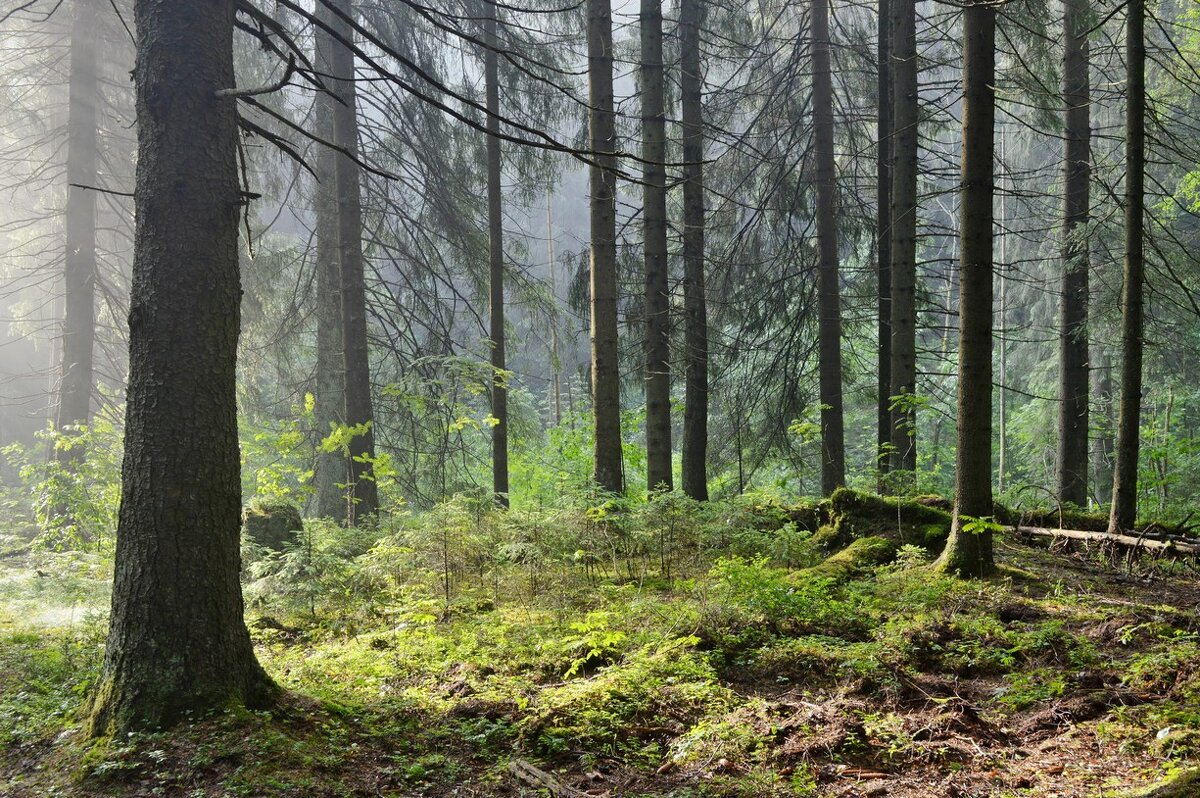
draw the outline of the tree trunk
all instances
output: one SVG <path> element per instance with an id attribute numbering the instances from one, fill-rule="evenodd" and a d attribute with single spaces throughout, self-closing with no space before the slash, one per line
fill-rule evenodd
<path id="1" fill-rule="evenodd" d="M 67 155 L 67 204 L 65 218 L 64 292 L 65 296 L 61 369 L 55 428 L 60 432 L 67 426 L 89 423 L 93 381 L 93 355 L 95 339 L 96 209 L 95 191 L 79 186 L 97 186 L 97 117 L 100 100 L 97 70 L 98 23 L 94 0 L 75 0 L 70 47 L 69 104 Z M 55 449 L 55 457 L 65 465 L 74 462 L 81 454 L 74 449 Z"/>
<path id="2" fill-rule="evenodd" d="M 916 235 L 918 160 L 918 66 L 916 46 L 915 0 L 891 0 L 893 91 L 891 230 L 891 338 L 890 396 L 905 397 L 916 393 Z M 898 471 L 896 488 L 912 487 L 915 483 L 916 455 L 915 411 L 911 403 L 902 402 L 891 414 L 891 470 Z"/>
<path id="3" fill-rule="evenodd" d="M 956 498 L 951 533 L 938 565 L 943 569 L 961 576 L 982 576 L 994 570 L 991 529 L 984 523 L 971 523 L 992 516 L 992 375 L 994 134 L 995 6 L 975 1 L 964 10 L 963 85 L 962 125 L 963 135 L 960 198 L 961 271 L 960 296 L 960 330 L 956 457 Z"/>
<path id="4" fill-rule="evenodd" d="M 1122 299 L 1122 347 L 1121 386 L 1110 524 L 1110 531 L 1115 533 L 1132 529 L 1136 523 L 1140 417 L 1142 393 L 1144 259 L 1143 255 L 1144 205 L 1144 116 L 1145 94 L 1144 0 L 1129 0 L 1126 11 L 1126 61 L 1127 67 L 1126 110 L 1125 248 Z"/>
<path id="5" fill-rule="evenodd" d="M 1090 209 L 1090 97 L 1087 0 L 1066 0 L 1064 19 L 1063 99 L 1064 103 L 1064 207 L 1062 255 L 1063 269 L 1061 302 L 1058 461 L 1058 489 L 1060 501 L 1086 507 L 1089 422 L 1089 357 L 1088 324 L 1089 263 L 1086 230 Z"/>
<path id="6" fill-rule="evenodd" d="M 701 30 L 704 12 L 703 0 L 681 0 L 678 25 L 680 43 L 683 176 L 683 230 L 682 234 L 684 310 L 684 366 L 685 388 L 682 440 L 682 480 L 684 493 L 698 501 L 707 501 L 708 385 L 708 343 L 705 268 L 704 141 L 702 95 L 703 79 L 701 71 Z"/>
<path id="7" fill-rule="evenodd" d="M 237 131 L 236 100 L 214 96 L 234 84 L 233 49 L 234 0 L 187 4 L 140 0 L 135 5 L 137 52 L 135 75 L 138 129 L 135 255 L 130 314 L 130 363 L 122 485 L 110 627 L 102 676 L 93 706 L 90 730 L 99 735 L 166 727 L 190 713 L 201 713 L 237 702 L 258 706 L 268 702 L 274 688 L 256 660 L 244 621 L 239 576 L 240 473 L 235 382 L 240 298 L 238 219 L 242 205 L 235 154 Z"/>
<path id="8" fill-rule="evenodd" d="M 892 133 L 893 111 L 892 93 L 891 0 L 878 0 L 877 58 L 878 63 L 877 84 L 878 115 L 877 120 L 877 214 L 876 240 L 878 307 L 877 399 L 877 441 L 876 462 L 880 476 L 878 490 L 882 493 L 884 488 L 882 475 L 887 472 L 889 461 L 887 451 L 891 442 L 891 413 L 890 409 L 892 340 L 891 317 L 891 191 Z"/>
<path id="9" fill-rule="evenodd" d="M 316 179 L 314 198 L 317 284 L 316 381 L 314 396 L 314 424 L 319 435 L 326 436 L 338 425 L 345 423 L 345 366 L 342 341 L 341 279 L 338 242 L 337 169 L 337 153 L 326 147 L 317 147 L 314 160 Z M 345 487 L 350 481 L 347 457 L 339 450 L 326 452 L 318 449 L 314 466 L 314 492 L 312 508 L 316 517 L 348 521 Z M 334 117 L 336 101 L 329 94 L 319 93 L 314 100 L 314 115 L 319 135 L 329 141 L 335 141 Z M 316 26 L 316 65 L 325 74 L 331 74 L 333 41 L 327 31 Z M 325 6 L 317 4 L 316 13 L 329 25 L 333 17 Z"/>
<path id="10" fill-rule="evenodd" d="M 362 242 L 362 220 L 359 167 L 348 154 L 338 154 L 337 161 L 338 248 L 341 274 L 346 423 L 353 427 L 366 424 L 366 429 L 351 440 L 347 513 L 350 524 L 372 516 L 378 511 L 378 493 L 371 466 L 375 454 Z M 354 81 L 354 56 L 350 49 L 336 40 L 352 41 L 354 36 L 350 20 L 352 10 L 350 0 L 332 0 L 331 5 L 335 41 L 332 53 L 332 83 L 338 99 L 334 115 L 336 142 L 346 153 L 357 156 L 358 140 L 356 89 Z"/>
<path id="11" fill-rule="evenodd" d="M 587 30 L 589 88 L 589 143 L 597 164 L 590 167 L 590 218 L 591 233 L 590 278 L 592 386 L 594 422 L 593 479 L 602 490 L 620 493 L 624 486 L 620 413 L 620 376 L 618 356 L 616 212 L 615 146 L 616 142 L 613 85 L 613 44 L 610 0 L 587 0 L 588 25 Z"/>
<path id="12" fill-rule="evenodd" d="M 1114 422 L 1111 364 L 1107 355 L 1101 354 L 1098 358 L 1097 366 L 1091 373 L 1092 394 L 1102 411 L 1092 442 L 1092 469 L 1096 502 L 1100 504 L 1110 503 L 1113 483 L 1113 470 L 1112 459 Z"/>
<path id="13" fill-rule="evenodd" d="M 819 395 L 821 406 L 821 457 L 822 491 L 826 496 L 845 484 L 843 403 L 842 398 L 841 319 L 836 206 L 837 200 L 829 22 L 829 0 L 813 0 L 811 53 L 813 73 L 813 103 L 817 201 L 816 213 L 819 257 L 818 274 L 819 319 Z"/>
<path id="14" fill-rule="evenodd" d="M 660 0 L 641 0 L 640 12 L 643 157 L 643 209 L 646 339 L 645 344 L 647 485 L 650 492 L 673 489 L 670 390 L 670 337 L 666 202 L 666 152 L 662 9 Z"/>
<path id="15" fill-rule="evenodd" d="M 492 376 L 491 397 L 491 413 L 496 422 L 492 428 L 492 457 L 493 489 L 496 503 L 502 507 L 509 507 L 508 439 L 508 420 L 506 380 L 504 292 L 504 265 L 499 104 L 496 7 L 488 0 L 483 1 L 486 49 L 484 59 L 486 102 L 489 113 L 487 120 L 487 172 L 489 255 L 489 308 Z"/>

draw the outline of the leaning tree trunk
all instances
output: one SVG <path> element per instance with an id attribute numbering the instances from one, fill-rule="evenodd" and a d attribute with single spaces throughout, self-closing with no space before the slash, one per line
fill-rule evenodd
<path id="1" fill-rule="evenodd" d="M 370 370 L 367 332 L 359 165 L 355 161 L 358 151 L 357 93 L 354 81 L 354 54 L 343 42 L 353 42 L 352 9 L 350 0 L 331 0 L 332 26 L 335 40 L 332 55 L 333 87 L 339 101 L 335 104 L 334 123 L 337 143 L 344 152 L 338 155 L 336 173 L 345 378 L 345 413 L 347 426 L 364 428 L 350 442 L 350 454 L 347 516 L 350 523 L 373 516 L 378 511 L 378 493 L 371 462 L 375 455 Z"/>
<path id="2" fill-rule="evenodd" d="M 891 316 L 891 181 L 893 104 L 892 93 L 891 0 L 879 0 L 877 26 L 877 97 L 878 105 L 877 128 L 877 204 L 876 237 L 878 319 L 877 384 L 877 443 L 876 460 L 880 476 L 878 490 L 884 492 L 883 477 L 889 466 L 888 449 L 891 443 L 891 412 L 890 408 L 892 340 Z"/>
<path id="3" fill-rule="evenodd" d="M 845 484 L 844 424 L 843 417 L 841 343 L 842 326 L 840 300 L 836 205 L 837 198 L 829 22 L 829 0 L 812 0 L 812 33 L 813 103 L 817 201 L 816 214 L 819 256 L 818 273 L 819 323 L 819 395 L 821 406 L 821 457 L 823 494 L 829 495 Z"/>
<path id="4" fill-rule="evenodd" d="M 703 168 L 704 146 L 700 33 L 703 20 L 703 0 L 681 0 L 678 23 L 681 67 L 680 84 L 681 91 L 683 175 L 683 225 L 682 236 L 684 312 L 684 416 L 682 434 L 682 488 L 688 496 L 699 501 L 707 501 L 708 385 L 708 345 L 705 276 L 705 218 Z"/>
<path id="5" fill-rule="evenodd" d="M 1126 10 L 1126 62 L 1127 66 L 1126 115 L 1125 245 L 1122 299 L 1122 348 L 1123 360 L 1120 372 L 1121 385 L 1111 511 L 1109 532 L 1119 532 L 1132 529 L 1136 522 L 1140 416 L 1142 393 L 1144 256 L 1143 252 L 1144 214 L 1144 116 L 1145 94 L 1144 0 L 1129 0 Z"/>
<path id="6" fill-rule="evenodd" d="M 918 66 L 916 44 L 916 0 L 891 0 L 892 40 L 892 82 L 893 96 L 891 224 L 891 338 L 890 396 L 899 397 L 897 406 L 891 413 L 891 470 L 899 472 L 897 487 L 910 487 L 915 484 L 916 456 L 916 417 L 912 402 L 903 399 L 916 393 L 916 243 L 918 160 Z"/>
<path id="7" fill-rule="evenodd" d="M 1090 211 L 1090 96 L 1087 0 L 1066 0 L 1064 19 L 1063 99 L 1064 103 L 1064 204 L 1062 257 L 1063 271 L 1061 300 L 1058 462 L 1058 489 L 1060 501 L 1085 506 L 1087 502 L 1089 423 L 1089 357 L 1088 322 L 1089 262 L 1086 229 Z"/>
<path id="8" fill-rule="evenodd" d="M 505 340 L 504 283 L 504 267 L 499 98 L 497 22 L 495 8 L 491 0 L 483 0 L 486 49 L 484 55 L 484 64 L 487 117 L 487 181 L 489 249 L 489 314 L 492 376 L 491 391 L 491 413 L 495 422 L 492 428 L 492 458 L 493 490 L 496 503 L 502 507 L 509 507 L 508 434 L 509 423 L 507 405 Z"/>
<path id="9" fill-rule="evenodd" d="M 647 485 L 650 492 L 673 489 L 670 390 L 670 345 L 668 255 L 667 248 L 665 94 L 663 52 L 663 28 L 661 0 L 641 0 L 640 14 L 643 157 L 643 214 L 646 335 L 645 348 Z"/>
<path id="10" fill-rule="evenodd" d="M 613 86 L 613 38 L 610 0 L 587 0 L 588 25 L 587 30 L 589 88 L 589 143 L 595 162 L 590 168 L 590 217 L 591 235 L 590 280 L 592 384 L 594 424 L 593 479 L 602 490 L 620 493 L 624 486 L 620 416 L 620 377 L 618 353 L 616 214 L 615 144 L 616 140 Z"/>
<path id="11" fill-rule="evenodd" d="M 93 356 L 95 339 L 96 211 L 95 190 L 97 179 L 98 107 L 101 99 L 98 82 L 97 29 L 98 22 L 94 0 L 75 0 L 70 48 L 69 96 L 67 158 L 67 202 L 65 221 L 64 293 L 65 297 L 60 385 L 58 390 L 55 429 L 61 433 L 65 427 L 89 423 L 93 383 Z M 74 462 L 80 453 L 71 448 L 55 448 L 55 457 L 65 465 Z"/>
<path id="12" fill-rule="evenodd" d="M 236 100 L 215 93 L 233 87 L 234 0 L 182 4 L 140 0 L 135 5 L 137 52 L 135 75 L 138 129 L 135 254 L 130 311 L 130 362 L 122 484 L 110 626 L 102 674 L 90 724 L 97 735 L 168 726 L 186 716 L 238 703 L 262 705 L 274 690 L 255 658 L 244 620 L 239 578 L 240 468 L 237 427 L 236 368 L 240 296 L 238 218 L 242 204 L 235 153 L 238 132 Z"/>
<path id="13" fill-rule="evenodd" d="M 963 133 L 960 198 L 961 271 L 960 286 L 960 326 L 956 458 L 956 498 L 951 532 L 938 566 L 961 576 L 982 576 L 994 570 L 992 534 L 986 519 L 992 515 L 992 374 L 994 137 L 995 7 L 979 0 L 965 7 L 964 20 L 962 129 Z"/>

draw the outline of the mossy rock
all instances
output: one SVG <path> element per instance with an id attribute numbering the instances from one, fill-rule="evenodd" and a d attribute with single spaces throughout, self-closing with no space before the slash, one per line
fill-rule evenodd
<path id="1" fill-rule="evenodd" d="M 1127 794 L 1127 798 L 1194 798 L 1200 794 L 1200 770 L 1189 770 L 1151 787 L 1136 791 Z"/>
<path id="2" fill-rule="evenodd" d="M 889 497 L 882 497 L 842 488 L 834 492 L 830 499 L 829 523 L 821 527 L 814 536 L 813 542 L 827 551 L 841 550 L 860 538 L 881 537 L 889 541 L 896 547 L 907 544 L 921 546 L 933 554 L 940 552 L 949 533 L 952 518 L 949 512 L 924 503 Z"/>
<path id="3" fill-rule="evenodd" d="M 258 545 L 277 551 L 284 551 L 285 544 L 294 543 L 303 529 L 303 523 L 300 511 L 296 506 L 284 502 L 272 503 L 256 503 L 249 504 L 244 510 L 242 517 L 242 533 L 244 537 Z"/>
<path id="4" fill-rule="evenodd" d="M 894 542 L 884 537 L 871 536 L 854 540 L 845 548 L 833 554 L 817 565 L 794 573 L 788 578 L 803 581 L 813 577 L 833 579 L 838 582 L 847 581 L 875 567 L 890 562 L 895 558 L 897 547 Z"/>

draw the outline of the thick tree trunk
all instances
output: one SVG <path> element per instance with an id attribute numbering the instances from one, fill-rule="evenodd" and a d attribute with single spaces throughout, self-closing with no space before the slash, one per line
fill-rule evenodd
<path id="1" fill-rule="evenodd" d="M 663 52 L 662 0 L 641 0 L 640 14 L 643 157 L 643 208 L 646 338 L 645 345 L 647 485 L 650 492 L 673 489 L 670 390 L 670 345 L 668 255 L 667 248 L 665 94 Z"/>
<path id="2" fill-rule="evenodd" d="M 837 197 L 829 22 L 829 0 L 813 0 L 811 53 L 813 73 L 813 101 L 817 202 L 819 329 L 819 395 L 821 406 L 821 456 L 822 490 L 826 496 L 845 484 L 843 403 L 842 399 L 841 318 L 836 207 Z"/>
<path id="3" fill-rule="evenodd" d="M 918 161 L 918 66 L 916 46 L 915 0 L 891 0 L 893 91 L 891 226 L 891 340 L 890 395 L 900 397 L 916 393 L 916 240 Z M 898 471 L 896 488 L 911 487 L 915 482 L 916 457 L 915 412 L 910 403 L 903 403 L 891 412 L 891 470 Z"/>
<path id="4" fill-rule="evenodd" d="M 1126 9 L 1126 61 L 1127 67 L 1126 110 L 1125 248 L 1122 299 L 1122 347 L 1121 386 L 1110 524 L 1110 531 L 1115 533 L 1132 529 L 1136 523 L 1140 417 L 1142 393 L 1144 257 L 1143 253 L 1144 209 L 1144 121 L 1145 91 L 1144 0 L 1129 0 Z"/>
<path id="5" fill-rule="evenodd" d="M 495 501 L 501 507 L 509 507 L 508 438 L 508 420 L 506 379 L 504 285 L 504 265 L 499 107 L 498 46 L 495 7 L 491 1 L 483 0 L 485 39 L 488 45 L 484 55 L 485 86 L 488 115 L 487 159 L 489 256 L 489 308 L 492 376 L 491 397 L 491 413 L 496 422 L 492 429 L 492 466 Z"/>
<path id="6" fill-rule="evenodd" d="M 615 146 L 616 140 L 613 86 L 613 44 L 610 0 L 587 0 L 588 25 L 587 30 L 589 88 L 589 144 L 597 163 L 590 168 L 590 218 L 591 233 L 590 276 L 592 385 L 594 422 L 593 479 L 601 489 L 618 494 L 624 487 L 620 414 L 620 376 L 618 356 L 616 212 Z"/>
<path id="7" fill-rule="evenodd" d="M 991 530 L 984 524 L 971 522 L 992 516 L 992 385 L 994 130 L 995 6 L 979 2 L 966 6 L 964 20 L 962 133 L 963 137 L 960 197 L 961 270 L 957 440 L 956 445 L 956 498 L 951 533 L 939 562 L 939 567 L 961 576 L 982 576 L 994 570 Z"/>
<path id="8" fill-rule="evenodd" d="M 183 3 L 138 0 L 135 6 L 138 143 L 135 254 L 130 316 L 130 363 L 122 485 L 110 627 L 102 676 L 93 707 L 91 729 L 98 734 L 164 727 L 184 717 L 238 702 L 260 706 L 272 696 L 273 686 L 256 661 L 244 620 L 239 578 L 240 472 L 235 389 L 240 293 L 237 229 L 242 206 L 235 155 L 237 128 L 235 99 L 214 96 L 234 83 L 232 40 L 235 0 Z"/>
<path id="9" fill-rule="evenodd" d="M 337 153 L 326 147 L 317 147 L 314 160 L 316 183 L 314 189 L 316 282 L 317 350 L 314 420 L 317 433 L 326 437 L 336 425 L 345 424 L 345 367 L 342 339 L 341 279 L 338 240 L 338 212 L 336 191 L 337 169 Z M 314 466 L 313 514 L 319 518 L 330 518 L 348 521 L 345 487 L 350 481 L 347 459 L 341 450 L 325 451 L 318 449 Z M 315 99 L 314 115 L 319 135 L 329 141 L 335 140 L 334 116 L 336 99 L 322 92 Z M 315 30 L 317 67 L 325 74 L 332 73 L 332 37 L 320 27 Z M 317 5 L 317 13 L 327 24 L 332 22 L 332 16 L 324 5 Z"/>
<path id="10" fill-rule="evenodd" d="M 1100 419 L 1092 439 L 1092 471 L 1095 497 L 1095 501 L 1100 504 L 1110 503 L 1113 483 L 1113 435 L 1115 424 L 1113 407 L 1112 370 L 1108 355 L 1102 354 L 1097 359 L 1097 366 L 1091 372 L 1092 395 L 1101 409 Z"/>
<path id="11" fill-rule="evenodd" d="M 65 219 L 64 293 L 65 297 L 60 385 L 58 391 L 55 427 L 60 432 L 67 426 L 89 423 L 93 381 L 93 355 L 95 339 L 96 211 L 95 191 L 79 186 L 97 186 L 97 117 L 100 98 L 97 70 L 98 22 L 94 0 L 74 0 L 70 51 L 68 140 L 67 145 L 67 203 Z M 80 456 L 75 449 L 55 449 L 55 457 L 66 465 Z"/>
<path id="12" fill-rule="evenodd" d="M 877 214 L 876 237 L 878 317 L 877 390 L 877 465 L 880 476 L 878 490 L 883 493 L 883 478 L 889 466 L 888 448 L 891 442 L 891 413 L 890 409 L 892 340 L 891 315 L 891 231 L 892 134 L 893 112 L 892 93 L 891 0 L 878 0 L 877 59 L 878 63 L 877 84 L 878 116 L 877 121 Z"/>
<path id="13" fill-rule="evenodd" d="M 1063 99 L 1064 103 L 1064 207 L 1062 255 L 1063 269 L 1061 302 L 1058 461 L 1058 489 L 1060 501 L 1085 507 L 1088 493 L 1089 379 L 1088 307 L 1089 263 L 1086 228 L 1090 212 L 1090 96 L 1087 0 L 1066 0 L 1064 19 Z"/>
<path id="14" fill-rule="evenodd" d="M 704 11 L 703 0 L 681 0 L 679 23 L 681 71 L 682 148 L 683 160 L 683 221 L 682 244 L 684 275 L 684 370 L 685 388 L 682 439 L 682 488 L 688 496 L 699 501 L 707 501 L 708 385 L 708 344 L 705 275 L 705 217 L 703 169 L 704 145 L 701 58 L 701 30 Z"/>
<path id="15" fill-rule="evenodd" d="M 367 331 L 359 167 L 348 154 L 339 154 L 337 158 L 338 249 L 341 275 L 343 338 L 345 369 L 345 402 L 346 424 L 353 426 L 366 425 L 365 432 L 354 437 L 350 445 L 350 455 L 347 517 L 351 523 L 373 516 L 378 511 L 378 493 L 370 462 L 375 456 L 370 370 Z M 333 88 L 339 100 L 334 107 L 336 142 L 345 152 L 356 156 L 358 151 L 357 95 L 354 81 L 354 55 L 348 47 L 335 41 L 332 54 Z M 353 40 L 353 31 L 350 23 L 352 8 L 350 0 L 332 0 L 332 25 L 336 39 L 348 42 Z"/>

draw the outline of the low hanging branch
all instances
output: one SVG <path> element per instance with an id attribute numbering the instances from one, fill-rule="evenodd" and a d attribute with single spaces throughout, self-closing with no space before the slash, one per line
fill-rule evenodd
<path id="1" fill-rule="evenodd" d="M 296 58 L 294 54 L 290 54 L 284 74 L 278 81 L 261 87 L 250 89 L 241 89 L 231 88 L 218 90 L 214 93 L 217 98 L 245 98 L 278 92 L 288 85 L 291 78 L 297 71 Z"/>

